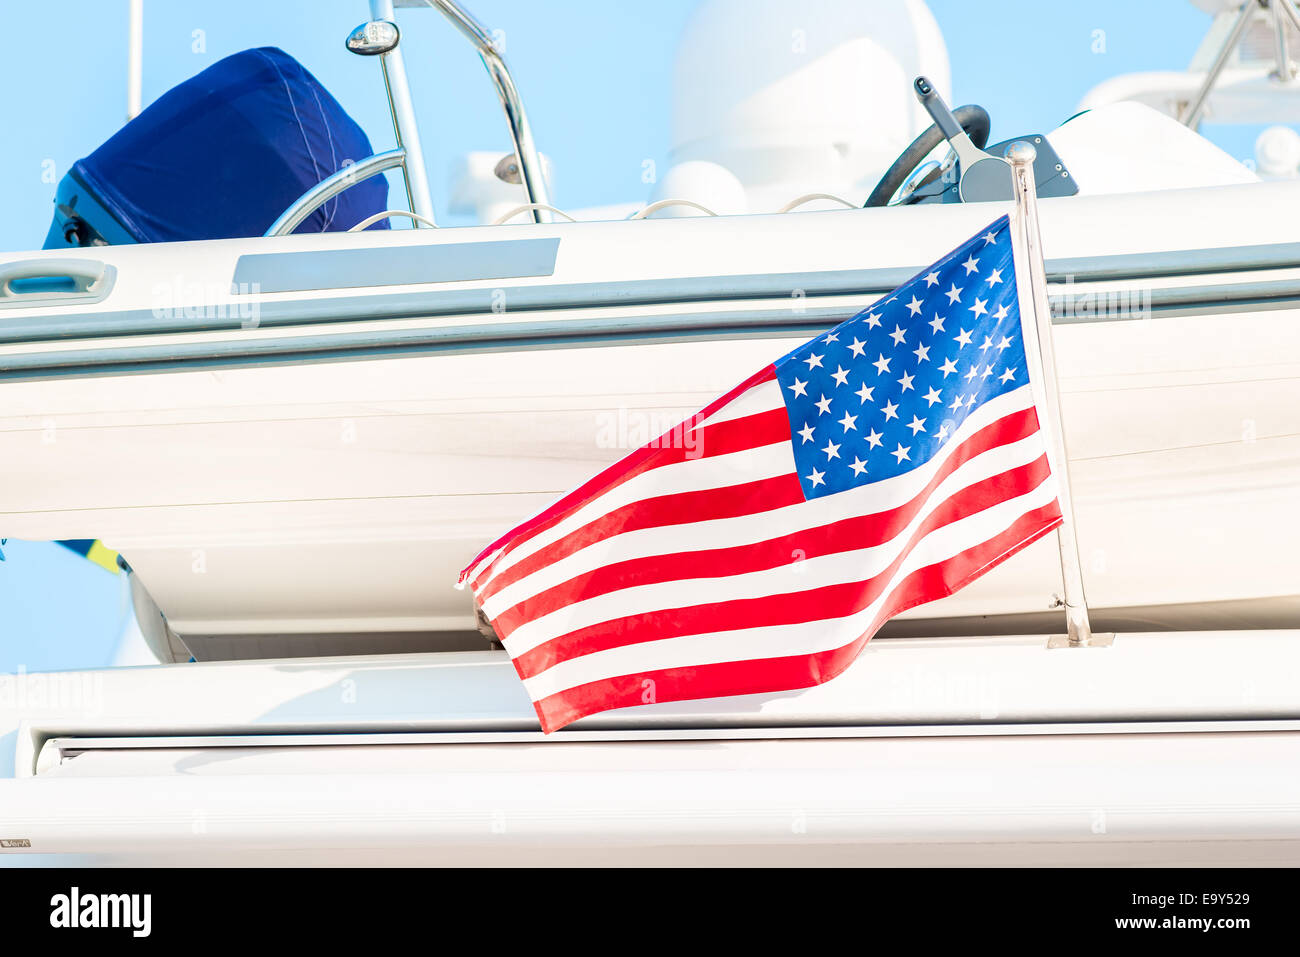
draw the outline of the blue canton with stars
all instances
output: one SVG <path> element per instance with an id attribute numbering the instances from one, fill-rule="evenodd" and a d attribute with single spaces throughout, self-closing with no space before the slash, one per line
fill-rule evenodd
<path id="1" fill-rule="evenodd" d="M 837 493 L 907 472 L 927 462 L 980 404 L 1029 383 L 1022 339 L 1008 217 L 1004 217 L 865 311 L 776 361 L 775 368 L 791 425 L 796 465 L 806 499 Z"/>

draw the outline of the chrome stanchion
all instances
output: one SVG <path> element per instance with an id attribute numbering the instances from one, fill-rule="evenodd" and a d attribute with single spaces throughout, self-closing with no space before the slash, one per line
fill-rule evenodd
<path id="1" fill-rule="evenodd" d="M 1028 362 L 1038 365 L 1035 392 L 1047 439 L 1049 461 L 1058 486 L 1058 497 L 1063 520 L 1057 531 L 1063 582 L 1067 635 L 1051 639 L 1048 647 L 1097 647 L 1112 644 L 1114 634 L 1096 635 L 1091 630 L 1077 539 L 1066 444 L 1060 408 L 1059 389 L 1037 207 L 1037 197 L 1033 166 L 1037 152 L 1029 142 L 1014 143 L 1004 154 L 1011 167 L 1016 210 L 1012 243 L 1019 248 L 1017 276 L 1027 280 L 1028 291 L 1020 284 L 1021 322 Z"/>
<path id="2" fill-rule="evenodd" d="M 381 57 L 382 71 L 398 148 L 406 153 L 402 169 L 410 211 L 431 221 L 436 221 L 427 172 L 400 43 L 394 43 Z M 370 0 L 372 21 L 394 22 L 394 15 L 392 0 Z M 417 229 L 421 224 L 417 220 L 414 225 Z"/>

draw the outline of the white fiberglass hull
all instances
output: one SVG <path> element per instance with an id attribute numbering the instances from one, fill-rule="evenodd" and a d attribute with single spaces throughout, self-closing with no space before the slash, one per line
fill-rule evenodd
<path id="1" fill-rule="evenodd" d="M 825 326 L 846 318 L 877 295 L 815 286 L 828 271 L 878 267 L 903 279 L 1005 210 L 987 205 L 788 216 L 427 232 L 366 239 L 372 246 L 454 245 L 506 237 L 559 237 L 559 258 L 547 277 L 400 286 L 399 292 L 481 291 L 482 308 L 453 317 L 410 314 L 284 329 L 237 312 L 224 326 L 3 344 L 0 442 L 7 473 L 0 525 L 8 536 L 37 539 L 98 537 L 123 553 L 175 632 L 212 657 L 266 654 L 265 635 L 422 636 L 454 646 L 476 627 L 468 595 L 451 588 L 457 572 L 486 542 Z M 1057 325 L 1057 349 L 1078 522 L 1090 603 L 1151 627 L 1188 626 L 1176 609 L 1223 603 L 1237 626 L 1282 625 L 1300 604 L 1300 582 L 1288 544 L 1300 534 L 1300 353 L 1300 250 L 1288 265 L 1285 231 L 1265 213 L 1300 197 L 1296 186 L 1274 185 L 1044 202 L 1048 260 L 1125 261 L 1138 278 L 1098 279 L 1071 289 L 1120 290 L 1139 317 L 1077 315 Z M 324 236 L 96 250 L 117 266 L 119 304 L 143 306 L 176 274 L 206 289 L 204 302 L 235 302 L 225 288 L 238 257 L 271 249 L 292 252 L 355 248 L 357 237 Z M 1028 549 L 954 597 L 909 613 L 915 631 L 940 631 L 954 618 L 967 630 L 1006 630 L 1006 620 L 975 626 L 965 618 L 1044 612 L 1060 587 L 1053 538 Z M 282 356 L 278 343 L 329 336 L 432 332 L 424 344 Z M 575 304 L 512 310 L 516 289 L 572 292 Z M 729 287 L 737 278 L 811 277 L 781 296 Z M 499 329 L 503 339 L 448 345 L 438 330 Z M 1241 247 L 1238 264 L 1196 270 L 1197 255 Z M 49 322 L 87 310 L 46 308 L 3 314 Z M 621 285 L 652 290 L 593 301 L 588 290 Z M 293 291 L 252 298 L 273 319 Z M 311 305 L 326 309 L 347 290 L 312 290 Z M 271 342 L 272 360 L 238 358 Z M 1194 221 L 1171 219 L 1191 208 L 1202 211 Z M 1248 245 L 1269 265 L 1250 264 Z"/>
<path id="2" fill-rule="evenodd" d="M 1284 865 L 1300 860 L 1300 733 L 1294 672 L 1300 654 L 1295 632 L 1121 634 L 1110 648 L 1047 652 L 1043 636 L 880 640 L 833 682 L 800 691 L 647 705 L 597 715 L 545 736 L 504 651 L 172 665 L 0 677 L 0 801 L 8 836 L 0 862 L 102 863 L 207 864 L 971 864 Z"/>

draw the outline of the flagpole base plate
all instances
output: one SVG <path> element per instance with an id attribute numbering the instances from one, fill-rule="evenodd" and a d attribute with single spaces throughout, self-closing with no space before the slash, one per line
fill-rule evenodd
<path id="1" fill-rule="evenodd" d="M 1110 647 L 1114 642 L 1116 633 L 1093 633 L 1087 644 L 1071 642 L 1068 635 L 1052 635 L 1048 641 L 1047 649 L 1070 648 L 1099 648 Z"/>

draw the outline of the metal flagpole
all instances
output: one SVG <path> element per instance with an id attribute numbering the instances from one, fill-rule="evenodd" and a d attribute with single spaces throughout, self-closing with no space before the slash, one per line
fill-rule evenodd
<path id="1" fill-rule="evenodd" d="M 1049 647 L 1096 647 L 1112 644 L 1114 635 L 1094 635 L 1091 630 L 1083 582 L 1068 467 L 1068 457 L 1060 409 L 1059 391 L 1045 269 L 1038 218 L 1036 186 L 1033 167 L 1037 152 L 1031 143 L 1020 141 L 1008 148 L 1005 155 L 1012 168 L 1013 189 L 1016 205 L 1016 219 L 1013 229 L 1013 247 L 1020 246 L 1020 265 L 1024 265 L 1027 283 L 1019 283 L 1022 331 L 1025 337 L 1027 360 L 1038 365 L 1038 406 L 1045 420 L 1042 424 L 1048 439 L 1048 456 L 1058 487 L 1058 497 L 1063 519 L 1057 531 L 1063 581 L 1067 636 L 1050 640 Z"/>

